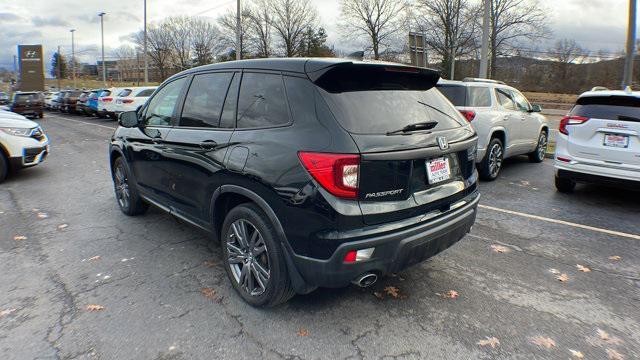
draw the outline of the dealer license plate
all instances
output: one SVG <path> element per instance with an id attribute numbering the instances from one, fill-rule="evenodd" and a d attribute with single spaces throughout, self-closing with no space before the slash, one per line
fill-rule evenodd
<path id="1" fill-rule="evenodd" d="M 449 160 L 448 158 L 439 158 L 426 161 L 426 167 L 428 179 L 429 184 L 434 184 L 442 182 L 450 179 L 451 175 Z"/>

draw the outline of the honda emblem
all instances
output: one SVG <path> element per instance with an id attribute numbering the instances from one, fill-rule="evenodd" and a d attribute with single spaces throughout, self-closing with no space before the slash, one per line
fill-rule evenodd
<path id="1" fill-rule="evenodd" d="M 447 139 L 444 137 L 437 137 L 437 141 L 438 145 L 441 150 L 445 150 L 449 149 L 449 145 Z"/>

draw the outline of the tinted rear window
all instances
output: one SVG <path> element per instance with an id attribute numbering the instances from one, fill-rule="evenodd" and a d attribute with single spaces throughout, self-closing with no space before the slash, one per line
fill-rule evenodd
<path id="1" fill-rule="evenodd" d="M 491 106 L 490 89 L 485 87 L 471 87 L 455 85 L 438 85 L 438 88 L 444 96 L 448 98 L 455 106 L 468 107 L 487 107 Z"/>
<path id="2" fill-rule="evenodd" d="M 108 96 L 111 95 L 111 91 L 109 90 L 104 90 L 100 95 L 100 97 Z"/>
<path id="3" fill-rule="evenodd" d="M 580 116 L 590 118 L 617 120 L 621 120 L 634 121 L 628 118 L 640 119 L 640 98 L 621 96 L 599 96 L 597 97 L 584 97 L 579 99 L 574 107 L 571 111 L 571 115 Z"/>
<path id="4" fill-rule="evenodd" d="M 445 85 L 438 85 L 437 87 L 444 96 L 455 106 L 466 106 L 466 100 L 467 94 L 465 86 Z"/>
<path id="5" fill-rule="evenodd" d="M 132 90 L 130 89 L 125 89 L 121 91 L 118 95 L 118 96 L 123 97 L 129 96 L 131 94 Z"/>
<path id="6" fill-rule="evenodd" d="M 459 113 L 435 87 L 425 91 L 401 90 L 378 90 L 346 92 L 335 94 L 320 90 L 337 119 L 347 131 L 360 134 L 384 134 L 388 132 L 398 130 L 410 124 L 425 122 L 437 121 L 437 125 L 433 130 L 438 131 L 462 126 L 466 123 Z"/>
<path id="7" fill-rule="evenodd" d="M 139 92 L 139 93 L 134 96 L 138 97 L 148 97 L 152 95 L 155 90 L 156 89 L 146 89 Z"/>

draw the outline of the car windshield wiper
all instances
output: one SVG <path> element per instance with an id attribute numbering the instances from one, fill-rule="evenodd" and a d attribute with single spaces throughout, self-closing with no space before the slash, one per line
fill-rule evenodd
<path id="1" fill-rule="evenodd" d="M 618 120 L 629 121 L 631 121 L 640 122 L 640 118 L 631 116 L 623 115 L 618 115 Z"/>
<path id="2" fill-rule="evenodd" d="M 438 122 L 436 121 L 432 121 L 428 122 L 422 122 L 418 123 L 410 124 L 398 130 L 387 132 L 387 135 L 393 135 L 401 133 L 407 133 L 415 131 L 426 130 L 430 130 L 437 126 Z"/>

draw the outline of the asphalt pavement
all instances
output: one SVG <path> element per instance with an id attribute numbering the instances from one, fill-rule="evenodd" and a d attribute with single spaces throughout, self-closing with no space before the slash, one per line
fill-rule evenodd
<path id="1" fill-rule="evenodd" d="M 482 200 L 476 225 L 466 238 L 445 252 L 406 271 L 382 279 L 372 288 L 319 289 L 273 309 L 256 309 L 244 304 L 229 285 L 217 245 L 210 245 L 208 235 L 156 209 L 134 219 L 121 214 L 115 202 L 109 172 L 107 146 L 115 125 L 114 121 L 47 113 L 41 123 L 51 139 L 51 154 L 45 163 L 12 176 L 0 189 L 0 359 L 212 359 L 216 358 L 329 359 L 572 359 L 640 358 L 640 194 L 592 186 L 579 186 L 573 195 L 560 194 L 554 190 L 552 161 L 532 165 L 525 157 L 508 161 L 499 180 L 481 184 Z"/>

